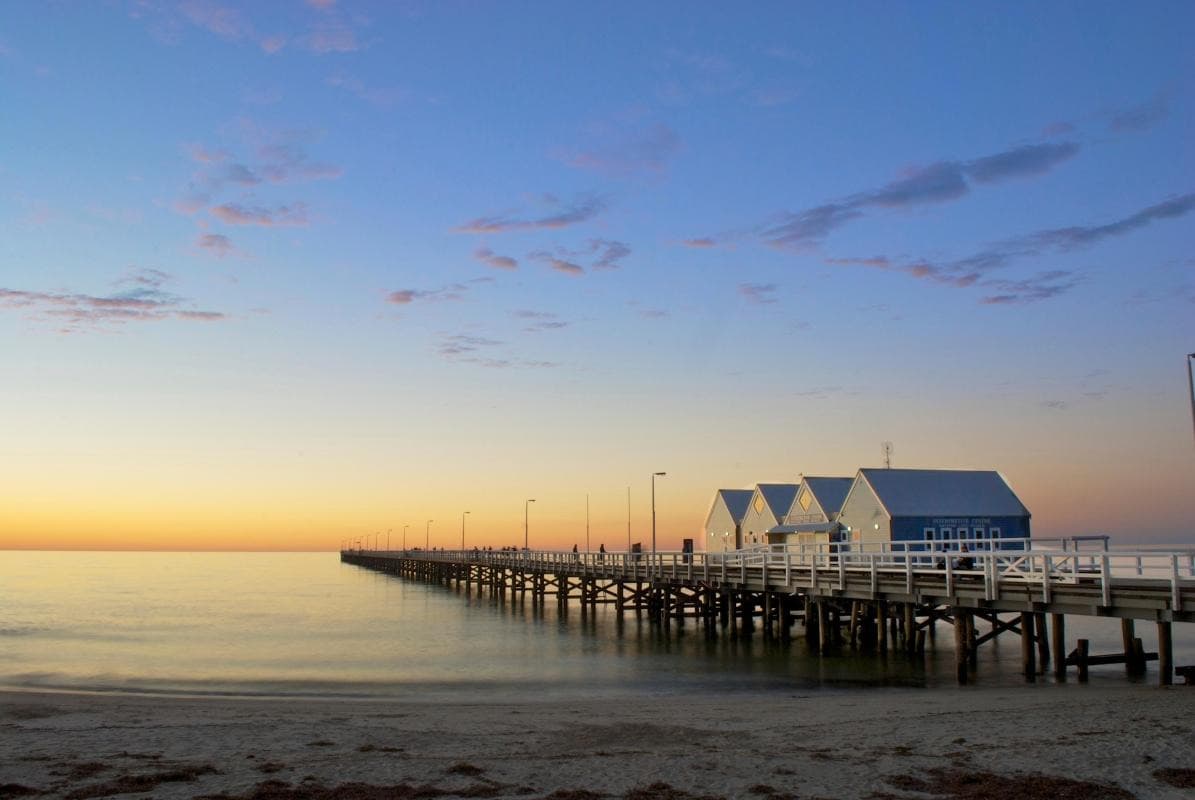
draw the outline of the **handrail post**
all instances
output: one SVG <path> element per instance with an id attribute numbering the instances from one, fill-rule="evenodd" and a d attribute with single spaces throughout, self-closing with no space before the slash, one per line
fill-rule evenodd
<path id="1" fill-rule="evenodd" d="M 906 574 L 906 593 L 912 594 L 914 580 L 913 576 L 912 559 L 907 553 L 905 558 Z"/>
<path id="2" fill-rule="evenodd" d="M 1109 554 L 1106 552 L 1100 555 L 1100 561 L 1101 569 L 1100 573 L 1102 605 L 1106 607 L 1110 606 L 1111 602 L 1109 566 Z"/>
<path id="3" fill-rule="evenodd" d="M 1047 604 L 1051 602 L 1051 556 L 1046 553 L 1043 557 L 1042 588 L 1042 592 L 1043 602 Z"/>
<path id="4" fill-rule="evenodd" d="M 947 597 L 951 597 L 953 594 L 953 568 L 952 559 L 947 551 L 944 559 L 946 574 L 946 593 Z"/>
<path id="5" fill-rule="evenodd" d="M 1171 603 L 1172 611 L 1177 612 L 1182 610 L 1182 605 L 1179 581 L 1178 554 L 1171 554 L 1171 575 L 1172 597 Z"/>

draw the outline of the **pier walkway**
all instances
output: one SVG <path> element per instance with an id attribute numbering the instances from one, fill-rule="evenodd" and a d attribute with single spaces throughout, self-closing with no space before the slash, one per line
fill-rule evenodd
<path id="1" fill-rule="evenodd" d="M 958 680 L 966 683 L 978 647 L 1004 633 L 1020 634 L 1024 675 L 1030 681 L 1054 659 L 1054 676 L 1065 680 L 1067 665 L 1075 665 L 1082 680 L 1090 664 L 1122 662 L 1130 673 L 1144 671 L 1146 659 L 1159 661 L 1159 683 L 1170 684 L 1174 671 L 1171 641 L 1172 622 L 1195 623 L 1195 551 L 1083 550 L 1063 539 L 1056 548 L 1036 540 L 1003 544 L 1025 549 L 980 550 L 965 554 L 952 550 L 925 550 L 923 545 L 873 545 L 868 551 L 840 550 L 835 545 L 775 546 L 723 553 L 631 552 L 344 550 L 341 561 L 402 576 L 544 603 L 551 596 L 563 607 L 577 600 L 583 613 L 599 604 L 612 604 L 620 615 L 631 612 L 667 626 L 695 618 L 712 631 L 717 624 L 746 633 L 761 623 L 765 636 L 790 637 L 793 624 L 801 623 L 811 649 L 824 652 L 846 644 L 885 655 L 891 649 L 918 654 L 939 620 L 954 626 Z M 1120 618 L 1124 652 L 1106 656 L 1089 655 L 1083 640 L 1069 656 L 1064 656 L 1066 614 Z M 1136 620 L 1157 624 L 1159 653 L 1146 655 L 1134 633 Z M 976 620 L 990 624 L 989 632 L 978 633 Z"/>

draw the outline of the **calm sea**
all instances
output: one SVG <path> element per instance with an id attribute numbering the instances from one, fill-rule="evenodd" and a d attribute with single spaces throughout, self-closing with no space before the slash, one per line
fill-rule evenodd
<path id="1" fill-rule="evenodd" d="M 584 620 L 577 606 L 562 618 L 551 601 L 544 610 L 404 580 L 340 563 L 336 554 L 218 553 L 75 553 L 7 552 L 0 554 L 0 688 L 229 695 L 370 697 L 444 693 L 479 698 L 610 696 L 638 693 L 845 690 L 859 687 L 952 685 L 953 637 L 944 626 L 923 662 L 890 655 L 886 662 L 861 655 L 809 656 L 799 636 L 789 645 L 720 635 L 710 640 L 691 622 L 666 634 L 632 615 L 622 624 L 608 606 Z M 1019 685 L 1019 640 L 1009 635 L 980 649 L 977 685 Z M 1069 617 L 1068 649 L 1079 636 L 1091 639 L 1093 653 L 1119 650 L 1119 622 Z M 1195 626 L 1175 625 L 1176 664 L 1195 663 Z M 1122 667 L 1092 668 L 1092 683 L 1126 682 Z M 1156 644 L 1156 626 L 1138 622 L 1137 631 L 1151 651 Z M 1152 667 L 1145 683 L 1157 682 Z"/>

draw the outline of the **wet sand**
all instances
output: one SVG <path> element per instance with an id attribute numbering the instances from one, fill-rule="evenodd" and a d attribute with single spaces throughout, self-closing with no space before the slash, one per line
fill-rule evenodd
<path id="1" fill-rule="evenodd" d="M 1018 797 L 1191 798 L 1194 790 L 1175 785 L 1195 780 L 1195 688 L 1068 686 L 993 689 L 869 690 L 695 696 L 641 696 L 557 703 L 535 698 L 491 703 L 475 691 L 437 703 L 419 699 L 339 700 L 192 698 L 8 692 L 0 694 L 0 800 L 12 797 L 148 797 L 329 798 L 476 797 L 582 799 L 591 798 L 835 798 Z"/>

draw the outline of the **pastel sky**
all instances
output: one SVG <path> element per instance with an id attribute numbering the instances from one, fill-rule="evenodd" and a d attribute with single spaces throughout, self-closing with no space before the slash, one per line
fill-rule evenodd
<path id="1" fill-rule="evenodd" d="M 521 544 L 527 498 L 532 546 L 584 546 L 587 495 L 592 545 L 626 546 L 629 486 L 632 539 L 650 541 L 650 473 L 667 471 L 656 483 L 661 548 L 698 535 L 714 490 L 875 467 L 888 440 L 896 467 L 998 468 L 1032 511 L 1036 536 L 1111 533 L 1121 542 L 1191 542 L 1195 518 L 1195 450 L 1184 360 L 1195 348 L 1195 3 L 576 3 L 99 1 L 0 4 L 0 426 L 0 547 L 336 548 L 343 539 L 379 532 L 434 546 L 456 546 L 466 510 L 468 545 Z"/>

